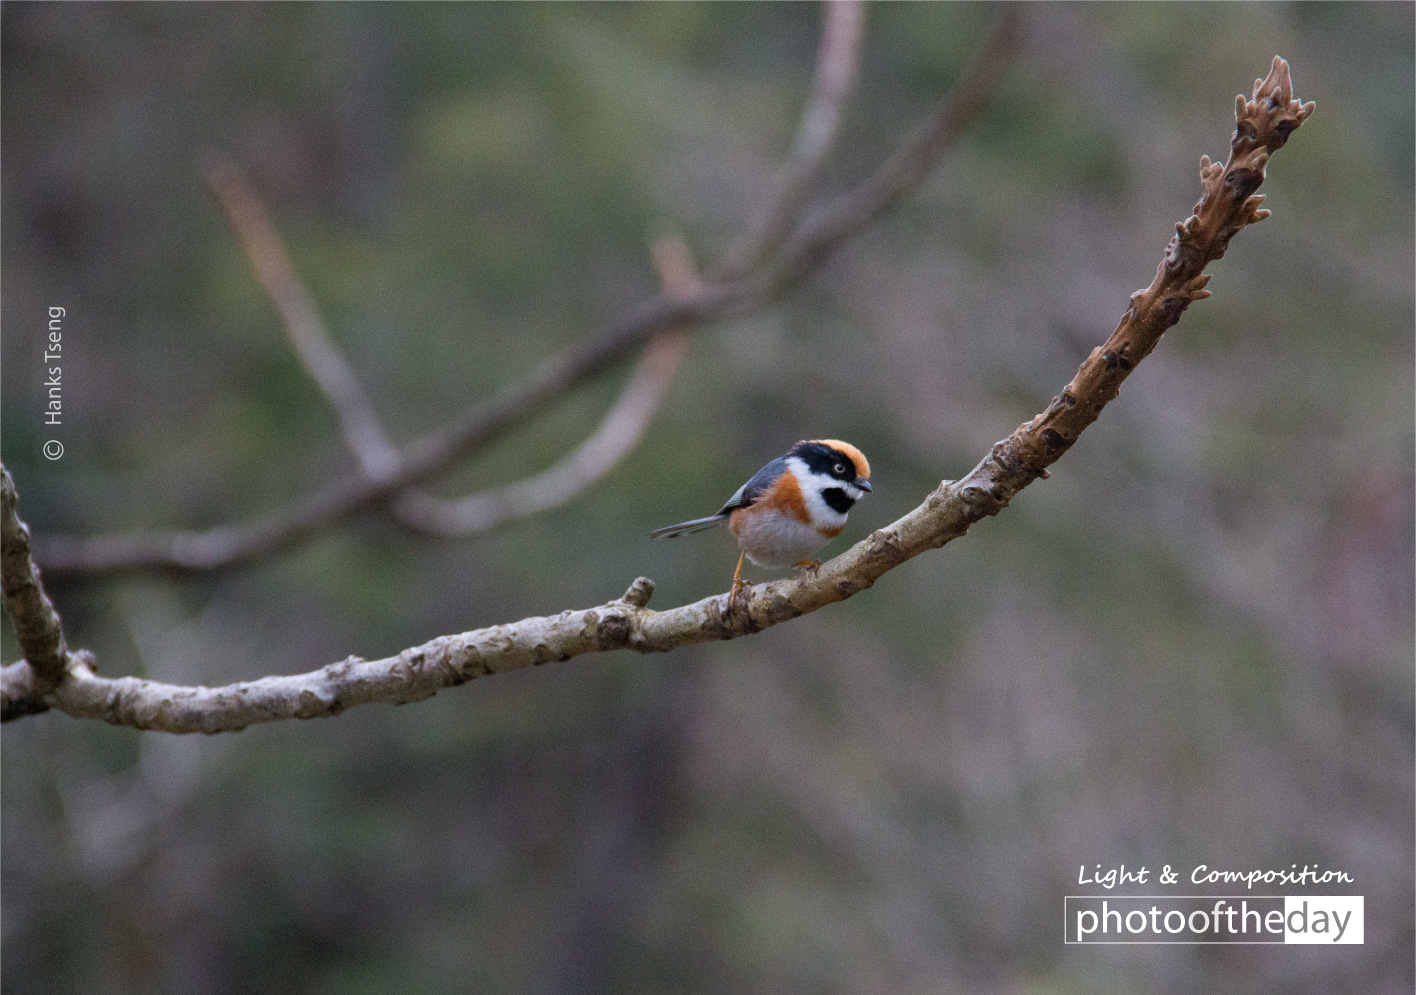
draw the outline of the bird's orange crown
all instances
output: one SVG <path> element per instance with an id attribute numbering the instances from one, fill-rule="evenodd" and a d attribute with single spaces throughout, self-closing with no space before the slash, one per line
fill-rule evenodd
<path id="1" fill-rule="evenodd" d="M 868 479 L 871 471 L 868 461 L 858 448 L 849 443 L 834 439 L 819 439 L 807 441 L 836 449 L 850 458 L 853 464 L 858 477 Z"/>

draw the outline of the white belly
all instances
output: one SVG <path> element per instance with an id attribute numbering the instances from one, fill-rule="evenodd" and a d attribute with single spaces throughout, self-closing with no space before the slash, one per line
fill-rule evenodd
<path id="1" fill-rule="evenodd" d="M 773 511 L 754 513 L 750 515 L 734 514 L 731 524 L 740 546 L 752 563 L 759 566 L 774 569 L 792 566 L 802 561 L 813 559 L 815 553 L 831 541 L 812 527 L 786 515 Z"/>

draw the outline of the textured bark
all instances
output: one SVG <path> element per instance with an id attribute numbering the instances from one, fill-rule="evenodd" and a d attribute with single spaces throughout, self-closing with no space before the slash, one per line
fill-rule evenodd
<path id="1" fill-rule="evenodd" d="M 28 527 L 18 518 L 18 496 L 13 479 L 7 470 L 0 465 L 0 588 L 6 608 L 14 624 L 18 642 L 28 664 L 22 696 L 11 690 L 12 681 L 4 683 L 4 701 L 6 713 L 11 710 L 11 697 L 37 698 L 57 686 L 64 676 L 67 655 L 67 647 L 60 617 L 42 586 L 39 571 L 31 559 Z"/>
<path id="2" fill-rule="evenodd" d="M 1131 296 L 1130 307 L 1106 343 L 1094 350 L 1080 368 L 1077 375 L 1045 411 L 1020 428 L 1004 443 L 1004 459 L 1016 464 L 1021 472 L 1037 474 L 1055 461 L 1098 416 L 1102 408 L 1118 395 L 1120 386 L 1137 363 L 1150 354 L 1165 331 L 1177 323 L 1190 303 L 1210 296 L 1204 267 L 1223 256 L 1231 238 L 1245 226 L 1268 217 L 1270 212 L 1260 207 L 1265 197 L 1253 194 L 1263 182 L 1268 159 L 1310 115 L 1315 105 L 1294 100 L 1288 63 L 1276 55 L 1267 78 L 1255 81 L 1252 98 L 1236 98 L 1236 127 L 1227 164 L 1219 164 L 1202 155 L 1199 172 L 1204 191 L 1191 216 L 1178 224 L 1150 287 Z"/>
<path id="3" fill-rule="evenodd" d="M 1293 99 L 1287 63 L 1276 57 L 1267 79 L 1256 81 L 1252 98 L 1238 97 L 1236 129 L 1227 165 L 1201 160 L 1203 194 L 1192 216 L 1179 225 L 1150 287 L 1135 294 L 1115 333 L 1089 356 L 1071 382 L 1049 406 L 1002 441 L 962 480 L 942 482 L 918 507 L 821 566 L 796 576 L 750 587 L 736 603 L 723 594 L 659 613 L 647 607 L 654 585 L 639 577 L 621 599 L 600 606 L 443 637 L 378 662 L 351 658 L 303 675 L 267 678 L 215 688 L 174 686 L 133 678 L 101 679 L 79 654 L 70 655 L 68 677 L 42 699 L 72 716 L 171 732 L 222 732 L 276 719 L 330 716 L 359 703 L 416 701 L 476 677 L 621 648 L 650 654 L 705 641 L 737 638 L 806 614 L 865 590 L 898 564 L 965 534 L 974 522 L 999 511 L 1064 453 L 1116 395 L 1126 378 L 1193 301 L 1206 297 L 1204 266 L 1221 256 L 1235 232 L 1267 215 L 1254 191 L 1263 182 L 1267 160 L 1314 109 Z M 12 600 L 10 534 L 26 534 L 14 513 L 13 484 L 5 478 L 6 602 L 12 613 L 22 611 L 27 632 L 44 631 L 46 647 L 62 652 L 58 621 L 36 581 L 23 599 Z M 3 669 L 7 719 L 29 698 L 11 692 L 34 680 L 26 663 Z M 46 629 L 43 617 L 46 607 L 54 625 Z"/>

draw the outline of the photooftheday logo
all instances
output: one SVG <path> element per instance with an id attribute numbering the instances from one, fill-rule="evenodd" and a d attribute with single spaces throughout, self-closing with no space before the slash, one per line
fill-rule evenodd
<path id="1" fill-rule="evenodd" d="M 1364 897 L 1315 895 L 1295 896 L 1240 896 L 1113 895 L 1107 896 L 1065 896 L 1064 907 L 1067 924 L 1066 943 L 1121 943 L 1230 944 L 1279 943 L 1362 944 L 1364 940 Z"/>

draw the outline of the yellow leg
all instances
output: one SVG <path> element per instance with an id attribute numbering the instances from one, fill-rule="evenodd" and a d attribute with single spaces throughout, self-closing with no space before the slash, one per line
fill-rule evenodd
<path id="1" fill-rule="evenodd" d="M 741 573 L 745 559 L 745 551 L 740 556 L 735 572 L 729 594 L 729 601 L 730 605 L 734 604 L 742 590 L 750 584 L 742 578 Z"/>
<path id="2" fill-rule="evenodd" d="M 797 563 L 793 566 L 800 568 L 814 569 L 818 568 L 822 565 L 822 561 L 818 559 L 812 560 L 804 560 Z"/>

